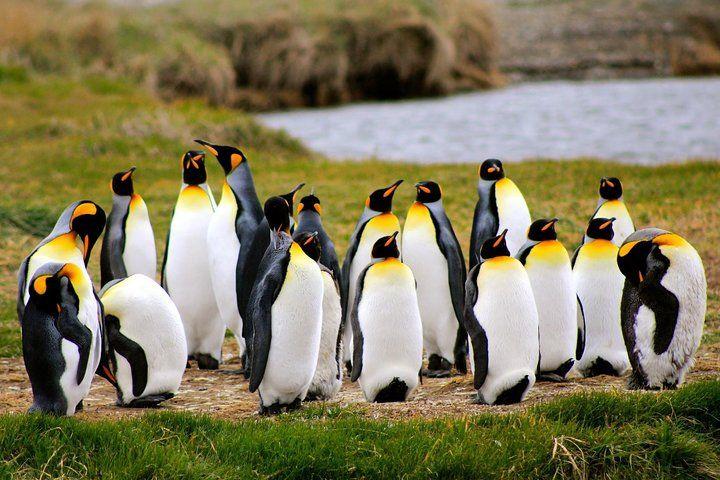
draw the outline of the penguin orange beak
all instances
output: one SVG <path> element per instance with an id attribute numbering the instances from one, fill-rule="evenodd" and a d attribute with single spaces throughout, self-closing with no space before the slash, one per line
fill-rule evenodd
<path id="1" fill-rule="evenodd" d="M 128 178 L 132 178 L 131 177 L 136 168 L 137 167 L 133 166 L 121 177 L 121 179 L 123 182 L 128 180 Z"/>
<path id="2" fill-rule="evenodd" d="M 313 242 L 316 238 L 318 234 L 318 232 L 316 231 L 311 233 L 310 233 L 308 238 L 307 238 L 303 244 L 304 245 L 308 245 Z"/>
<path id="3" fill-rule="evenodd" d="M 391 245 L 393 241 L 395 241 L 396 238 L 399 233 L 398 231 L 395 231 L 385 243 L 384 246 L 387 247 Z"/>
<path id="4" fill-rule="evenodd" d="M 289 193 L 293 194 L 292 195 L 293 202 L 295 202 L 297 193 L 300 190 L 305 186 L 305 183 L 300 183 L 294 187 Z"/>
<path id="5" fill-rule="evenodd" d="M 397 181 L 389 187 L 387 188 L 383 194 L 383 197 L 387 197 L 392 196 L 398 187 L 403 181 L 402 179 Z"/>
<path id="6" fill-rule="evenodd" d="M 612 224 L 616 219 L 617 218 L 613 217 L 606 222 L 599 226 L 600 231 L 601 230 L 606 228 Z"/>
<path id="7" fill-rule="evenodd" d="M 608 185 L 612 188 L 616 187 L 615 186 L 615 184 L 611 181 L 607 179 L 606 180 L 605 178 L 604 183 Z"/>
<path id="8" fill-rule="evenodd" d="M 417 183 L 415 186 L 418 190 L 423 192 L 427 194 L 431 193 L 431 190 L 422 184 L 421 183 Z"/>
<path id="9" fill-rule="evenodd" d="M 206 141 L 199 139 L 195 139 L 194 141 L 199 144 L 201 145 L 211 152 L 214 156 L 218 157 L 218 152 L 216 147 L 212 144 Z"/>
<path id="10" fill-rule="evenodd" d="M 546 231 L 559 221 L 559 219 L 557 218 L 552 218 L 547 224 L 541 228 L 541 231 Z"/>
<path id="11" fill-rule="evenodd" d="M 493 248 L 497 248 L 502 242 L 505 238 L 506 235 L 508 231 L 508 229 L 505 229 L 500 235 L 497 240 L 493 243 Z"/>
<path id="12" fill-rule="evenodd" d="M 639 282 L 643 282 L 644 281 L 644 277 L 641 271 L 638 271 Z"/>
<path id="13" fill-rule="evenodd" d="M 84 235 L 86 236 L 83 236 L 83 257 L 86 263 L 87 263 L 90 246 L 90 244 L 89 246 L 90 240 L 88 235 Z"/>

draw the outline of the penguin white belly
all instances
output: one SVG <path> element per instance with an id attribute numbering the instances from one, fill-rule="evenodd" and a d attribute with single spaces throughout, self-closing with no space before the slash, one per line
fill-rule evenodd
<path id="1" fill-rule="evenodd" d="M 532 288 L 538 313 L 539 324 L 540 372 L 552 372 L 569 360 L 574 360 L 577 340 L 577 302 L 570 260 L 564 247 L 557 241 L 547 241 L 534 246 L 526 260 L 526 269 Z"/>
<path id="2" fill-rule="evenodd" d="M 171 222 L 167 258 L 165 269 L 165 280 L 168 292 L 178 309 L 185 329 L 189 355 L 201 353 L 210 355 L 219 361 L 225 328 L 224 322 L 220 318 L 214 293 L 212 287 L 208 256 L 206 250 L 208 225 L 212 211 L 212 207 L 205 192 L 198 187 L 186 187 L 182 193 Z M 183 199 L 183 195 L 192 197 Z"/>
<path id="3" fill-rule="evenodd" d="M 125 245 L 122 256 L 128 277 L 134 274 L 142 274 L 153 280 L 156 278 L 156 255 L 155 240 L 146 205 L 142 198 L 138 195 L 133 195 L 130 203 L 128 215 L 125 225 Z"/>
<path id="4" fill-rule="evenodd" d="M 636 349 L 639 361 L 647 377 L 648 384 L 652 387 L 661 387 L 665 384 L 683 384 L 686 373 L 692 368 L 694 361 L 693 357 L 699 346 L 702 335 L 706 308 L 706 281 L 701 260 L 694 250 L 689 251 L 688 247 L 673 247 L 663 246 L 660 251 L 671 260 L 671 265 L 661 281 L 662 285 L 676 296 L 679 302 L 679 307 L 677 323 L 668 349 L 658 356 L 654 351 L 654 337 L 656 326 L 655 313 L 643 304 L 640 308 L 635 321 Z"/>
<path id="5" fill-rule="evenodd" d="M 488 364 L 486 380 L 479 390 L 484 400 L 490 404 L 494 403 L 499 395 L 520 382 L 524 377 L 528 377 L 528 385 L 521 397 L 522 401 L 535 382 L 535 372 L 538 361 L 538 315 L 534 300 L 532 288 L 528 277 L 519 261 L 506 257 L 498 257 L 484 262 L 477 277 L 478 298 L 473 310 L 478 321 L 486 333 L 488 345 Z"/>
<path id="6" fill-rule="evenodd" d="M 613 225 L 614 236 L 611 242 L 620 248 L 626 238 L 635 231 L 634 223 L 623 201 L 619 200 L 611 200 L 603 203 L 598 209 L 593 218 L 615 218 Z M 587 236 L 585 242 L 588 242 Z"/>
<path id="7" fill-rule="evenodd" d="M 527 230 L 530 225 L 531 221 L 530 213 L 525 200 L 521 192 L 515 184 L 509 178 L 504 178 L 496 182 L 495 187 L 495 193 L 499 224 L 498 233 L 507 228 L 506 243 L 512 256 L 524 245 L 526 239 Z"/>
<path id="8" fill-rule="evenodd" d="M 337 348 L 338 335 L 341 322 L 341 309 L 340 298 L 332 276 L 329 272 L 323 271 L 323 292 L 321 337 L 317 364 L 309 392 L 322 399 L 330 399 L 339 391 L 342 381 L 342 368 L 338 365 Z M 342 350 L 339 357 L 342 358 Z"/>
<path id="9" fill-rule="evenodd" d="M 239 346 L 239 356 L 243 355 L 245 348 L 245 343 L 242 334 L 242 320 L 237 307 L 236 273 L 237 262 L 240 246 L 235 227 L 237 208 L 233 194 L 230 192 L 231 199 L 225 192 L 210 221 L 207 238 L 207 244 L 212 284 L 218 309 L 225 324 L 234 334 Z"/>
<path id="10" fill-rule="evenodd" d="M 185 368 L 187 356 L 187 348 L 185 335 L 179 312 L 168 295 L 157 283 L 142 275 L 134 275 L 111 287 L 102 297 L 106 315 L 112 315 L 120 319 L 120 333 L 137 344 L 143 349 L 148 366 L 146 387 L 138 397 L 133 395 L 133 381 L 129 362 L 116 351 L 117 368 L 116 377 L 123 393 L 123 400 L 126 404 L 136 398 L 163 393 L 177 393 Z"/>
<path id="11" fill-rule="evenodd" d="M 28 264 L 24 298 L 24 303 L 27 304 L 29 297 L 29 282 L 33 277 L 38 268 L 49 262 L 54 263 L 71 263 L 77 266 L 83 270 L 86 270 L 82 252 L 82 243 L 76 238 L 75 234 L 70 233 L 61 236 L 49 242 L 41 247 L 32 255 Z"/>
<path id="12" fill-rule="evenodd" d="M 296 262 L 290 261 L 282 288 L 271 308 L 272 327 L 269 353 L 263 378 L 259 386 L 259 393 L 263 407 L 275 404 L 286 405 L 291 403 L 296 399 L 304 400 L 312 380 L 318 360 L 322 322 L 323 280 L 318 265 L 307 257 L 306 261 Z"/>
<path id="13" fill-rule="evenodd" d="M 583 372 L 600 358 L 611 364 L 619 376 L 629 369 L 629 361 L 621 329 L 620 308 L 624 279 L 616 263 L 617 248 L 610 241 L 595 240 L 584 246 L 578 254 L 573 272 L 578 297 L 581 303 L 585 321 L 585 349 L 581 359 L 576 364 L 578 371 Z"/>
<path id="14" fill-rule="evenodd" d="M 408 397 L 419 383 L 419 373 L 422 366 L 422 326 L 413 276 L 409 268 L 396 260 L 387 260 L 371 267 L 365 277 L 363 293 L 358 309 L 358 320 L 363 337 L 362 358 L 362 371 L 358 380 L 367 400 L 373 401 L 379 392 L 396 378 L 406 384 Z"/>
<path id="15" fill-rule="evenodd" d="M 458 328 L 458 324 L 452 303 L 452 299 L 449 285 L 447 261 L 437 244 L 434 228 L 431 223 L 419 228 L 408 229 L 406 221 L 406 227 L 403 233 L 403 261 L 412 271 L 417 282 L 417 293 L 419 309 L 422 321 L 423 335 L 423 342 L 426 355 L 437 354 L 450 362 L 454 362 L 454 346 Z"/>

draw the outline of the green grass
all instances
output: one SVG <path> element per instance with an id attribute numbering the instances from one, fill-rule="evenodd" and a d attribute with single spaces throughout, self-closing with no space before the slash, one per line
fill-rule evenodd
<path id="1" fill-rule="evenodd" d="M 353 413 L 315 407 L 280 418 L 234 422 L 181 413 L 154 413 L 135 420 L 81 422 L 37 415 L 0 417 L 0 451 L 5 462 L 0 468 L 4 476 L 68 478 L 142 479 L 155 478 L 211 479 L 232 478 L 541 478 L 716 478 L 720 473 L 720 382 L 692 384 L 676 392 L 661 394 L 606 394 L 578 395 L 542 405 L 525 412 L 503 415 L 484 414 L 466 418 L 404 421 L 368 420 Z"/>

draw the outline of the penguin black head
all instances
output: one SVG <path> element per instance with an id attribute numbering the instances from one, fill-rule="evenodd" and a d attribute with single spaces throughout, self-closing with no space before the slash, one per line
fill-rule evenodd
<path id="1" fill-rule="evenodd" d="M 314 211 L 321 215 L 322 213 L 322 209 L 319 198 L 314 195 L 313 193 L 302 198 L 299 202 L 297 210 L 298 214 L 303 211 Z"/>
<path id="2" fill-rule="evenodd" d="M 613 222 L 617 219 L 613 218 L 595 218 L 590 221 L 586 231 L 586 234 L 589 238 L 606 240 L 611 241 L 614 235 Z"/>
<path id="3" fill-rule="evenodd" d="M 619 179 L 615 177 L 603 177 L 600 182 L 599 193 L 601 197 L 606 200 L 614 200 L 618 199 L 622 197 L 623 191 L 622 185 Z"/>
<path id="4" fill-rule="evenodd" d="M 555 225 L 559 220 L 557 217 L 552 219 L 540 219 L 533 222 L 529 227 L 527 236 L 529 240 L 536 241 L 557 240 L 557 234 L 555 230 Z"/>
<path id="5" fill-rule="evenodd" d="M 321 254 L 322 249 L 318 237 L 318 232 L 301 232 L 295 240 L 309 257 L 315 261 L 319 261 Z"/>
<path id="6" fill-rule="evenodd" d="M 485 240 L 482 245 L 480 251 L 480 256 L 482 260 L 486 260 L 497 257 L 506 256 L 510 256 L 510 253 L 506 243 L 506 235 L 509 229 L 506 229 L 497 236 Z"/>
<path id="7" fill-rule="evenodd" d="M 417 190 L 416 201 L 422 203 L 431 203 L 440 200 L 442 196 L 442 191 L 440 186 L 436 182 L 430 181 L 422 181 L 415 184 Z"/>
<path id="8" fill-rule="evenodd" d="M 111 188 L 114 194 L 122 196 L 131 196 L 134 192 L 132 175 L 136 169 L 133 165 L 129 170 L 117 173 L 112 177 Z"/>
<path id="9" fill-rule="evenodd" d="M 392 204 L 393 196 L 398 187 L 404 180 L 398 180 L 390 186 L 376 190 L 370 194 L 366 201 L 366 207 L 377 212 L 387 213 L 392 211 Z"/>
<path id="10" fill-rule="evenodd" d="M 657 228 L 648 228 L 639 230 L 628 236 L 618 251 L 617 262 L 621 272 L 631 284 L 637 286 L 647 278 L 649 271 L 661 264 L 666 268 L 670 262 L 663 254 L 661 250 L 662 246 L 682 247 L 688 245 L 683 238 L 673 233 Z"/>
<path id="11" fill-rule="evenodd" d="M 70 302 L 77 308 L 79 301 L 72 284 L 72 279 L 81 274 L 78 267 L 75 264 L 47 263 L 37 269 L 29 285 L 29 289 L 30 299 L 43 311 L 49 314 L 55 315 L 61 312 L 61 304 L 66 304 Z"/>
<path id="12" fill-rule="evenodd" d="M 294 208 L 294 202 L 298 191 L 304 187 L 305 183 L 301 183 L 297 185 L 289 192 L 280 196 L 286 200 L 288 204 L 289 208 L 290 216 Z"/>
<path id="13" fill-rule="evenodd" d="M 183 177 L 183 182 L 188 185 L 199 185 L 207 181 L 207 177 L 204 160 L 205 156 L 204 152 L 196 150 L 190 150 L 184 154 L 182 159 Z"/>
<path id="14" fill-rule="evenodd" d="M 481 179 L 490 181 L 499 180 L 505 177 L 503 166 L 501 161 L 497 159 L 488 159 L 483 162 L 479 168 L 479 174 Z"/>
<path id="15" fill-rule="evenodd" d="M 238 166 L 247 160 L 243 152 L 239 149 L 233 146 L 215 145 L 203 140 L 197 139 L 194 141 L 201 145 L 211 152 L 217 159 L 224 171 L 226 175 L 230 173 Z"/>
<path id="16" fill-rule="evenodd" d="M 100 236 L 105 226 L 106 218 L 105 212 L 100 206 L 93 202 L 88 200 L 82 200 L 76 205 L 71 215 L 69 225 L 70 230 L 76 233 L 83 243 L 83 253 L 85 264 L 87 264 L 93 247 Z"/>
<path id="17" fill-rule="evenodd" d="M 396 238 L 399 233 L 398 230 L 391 235 L 382 237 L 375 242 L 372 249 L 372 258 L 376 259 L 389 258 L 399 258 L 400 254 Z"/>
<path id="18" fill-rule="evenodd" d="M 267 199 L 264 205 L 264 214 L 268 222 L 268 225 L 272 231 L 278 231 L 289 232 L 290 226 L 289 216 L 290 214 L 290 209 L 287 200 L 280 196 L 274 196 Z"/>

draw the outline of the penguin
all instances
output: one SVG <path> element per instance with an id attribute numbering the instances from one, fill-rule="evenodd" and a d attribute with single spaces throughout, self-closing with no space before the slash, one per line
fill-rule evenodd
<path id="1" fill-rule="evenodd" d="M 111 281 L 101 290 L 100 295 L 104 308 L 104 323 L 107 340 L 111 370 L 116 381 L 117 405 L 124 407 L 153 407 L 174 396 L 178 391 L 186 365 L 187 355 L 187 343 L 180 314 L 167 293 L 153 280 L 143 274 L 135 274 L 125 278 Z"/>
<path id="2" fill-rule="evenodd" d="M 536 220 L 530 226 L 527 234 L 528 242 L 516 253 L 516 258 L 524 265 L 531 284 L 538 313 L 540 360 L 537 375 L 538 380 L 562 381 L 574 365 L 577 341 L 577 303 L 571 261 L 566 249 L 557 239 L 555 227 L 558 218 Z"/>
<path id="3" fill-rule="evenodd" d="M 578 372 L 585 377 L 600 375 L 622 376 L 629 368 L 629 361 L 622 335 L 620 319 L 620 306 L 624 279 L 617 264 L 618 247 L 612 243 L 614 218 L 594 218 L 589 223 L 586 234 L 590 241 L 577 249 L 572 260 L 573 276 L 576 288 L 578 304 L 578 341 L 576 353 Z"/>
<path id="4" fill-rule="evenodd" d="M 403 252 L 402 260 L 412 271 L 417 282 L 418 300 L 423 328 L 423 341 L 425 353 L 428 357 L 428 367 L 424 374 L 430 377 L 449 377 L 453 363 L 459 373 L 466 374 L 467 334 L 462 324 L 466 271 L 464 257 L 451 223 L 443 208 L 441 187 L 433 181 L 423 181 L 415 185 L 417 191 L 416 200 L 409 210 L 406 218 L 402 235 Z"/>
<path id="5" fill-rule="evenodd" d="M 220 202 L 212 215 L 207 230 L 207 251 L 209 259 L 211 282 L 221 319 L 234 335 L 238 345 L 239 356 L 244 359 L 245 343 L 243 335 L 243 322 L 238 303 L 238 292 L 242 283 L 242 270 L 255 232 L 263 216 L 261 206 L 255 189 L 254 182 L 247 158 L 241 150 L 231 146 L 215 145 L 203 140 L 198 139 L 194 141 L 203 146 L 216 157 L 225 174 Z"/>
<path id="6" fill-rule="evenodd" d="M 106 218 L 104 211 L 99 205 L 89 200 L 83 200 L 72 203 L 63 211 L 50 234 L 39 243 L 21 264 L 18 273 L 18 286 L 17 309 L 18 319 L 22 319 L 22 313 L 29 296 L 29 289 L 28 280 L 32 278 L 38 268 L 48 262 L 61 263 L 73 263 L 82 269 L 87 278 L 87 282 L 91 283 L 86 267 L 93 247 L 104 229 Z"/>
<path id="7" fill-rule="evenodd" d="M 156 273 L 156 254 L 155 239 L 146 204 L 141 196 L 134 192 L 133 177 L 136 167 L 131 167 L 128 171 L 116 173 L 113 177 L 110 186 L 113 193 L 113 206 L 107 219 L 106 232 L 103 238 L 101 253 L 101 282 L 103 286 L 113 279 L 123 278 L 138 273 L 145 275 L 151 279 L 155 279 Z"/>
<path id="8" fill-rule="evenodd" d="M 686 375 L 694 363 L 694 355 L 701 341 L 706 310 L 707 294 L 707 284 L 702 260 L 693 246 L 679 235 L 656 228 L 646 228 L 629 235 L 618 252 L 617 263 L 625 278 L 621 306 L 622 332 L 632 368 L 629 385 L 633 389 L 672 389 L 683 383 Z"/>
<path id="9" fill-rule="evenodd" d="M 341 277 L 341 270 L 333 241 L 323 228 L 322 217 L 323 210 L 319 198 L 313 194 L 301 198 L 297 208 L 297 225 L 293 235 L 296 236 L 302 233 L 308 233 L 317 232 L 317 238 L 320 248 L 320 263 L 331 271 L 335 279 L 339 280 Z"/>
<path id="10" fill-rule="evenodd" d="M 635 231 L 634 223 L 623 200 L 623 187 L 621 182 L 618 178 L 612 177 L 603 177 L 600 181 L 598 205 L 591 218 L 616 218 L 612 225 L 614 233 L 612 242 L 617 246 L 620 247 L 628 236 Z M 590 239 L 585 235 L 582 243 L 587 243 Z"/>
<path id="11" fill-rule="evenodd" d="M 48 262 L 36 268 L 28 284 L 29 297 L 21 319 L 23 355 L 25 366 L 32 386 L 33 402 L 29 412 L 42 412 L 62 416 L 73 416 L 77 410 L 82 409 L 82 402 L 89 392 L 93 376 L 100 366 L 103 356 L 103 340 L 101 326 L 102 310 L 84 268 L 73 263 L 60 263 Z"/>
<path id="12" fill-rule="evenodd" d="M 529 210 L 521 192 L 512 180 L 506 178 L 501 160 L 489 159 L 483 162 L 479 169 L 479 179 L 477 188 L 479 197 L 475 207 L 470 245 L 470 269 L 480 262 L 476 255 L 485 239 L 498 235 L 500 231 L 507 228 L 506 244 L 511 254 L 515 254 L 520 247 L 525 243 L 525 235 L 531 222 Z"/>
<path id="13" fill-rule="evenodd" d="M 367 402 L 404 402 L 418 385 L 422 366 L 422 326 L 414 277 L 411 269 L 400 261 L 400 250 L 396 239 L 399 232 L 395 231 L 392 235 L 382 237 L 374 242 L 371 253 L 372 263 L 364 268 L 358 277 L 351 313 L 351 321 L 354 342 L 351 381 L 358 381 Z"/>
<path id="14" fill-rule="evenodd" d="M 341 330 L 341 306 L 339 292 L 339 286 L 331 270 L 324 266 L 320 261 L 322 254 L 322 248 L 318 232 L 300 232 L 296 230 L 294 239 L 309 257 L 320 264 L 323 282 L 322 323 L 320 345 L 318 359 L 313 378 L 305 400 L 331 400 L 340 389 L 342 382 L 342 374 L 341 361 L 342 357 Z"/>
<path id="15" fill-rule="evenodd" d="M 215 208 L 215 202 L 207 182 L 203 151 L 191 151 L 184 155 L 182 161 L 183 181 L 170 224 L 162 270 L 162 285 L 176 305 L 181 317 L 185 331 L 188 354 L 196 360 L 200 369 L 217 369 L 221 360 L 221 352 L 225 329 L 225 325 L 219 312 L 211 281 L 210 263 L 207 252 L 208 227 Z"/>
<path id="16" fill-rule="evenodd" d="M 471 363 L 477 395 L 475 402 L 480 404 L 499 405 L 513 404 L 523 401 L 534 384 L 539 357 L 538 328 L 538 314 L 529 277 L 521 262 L 512 257 L 506 241 L 507 228 L 499 235 L 484 241 L 478 253 L 481 262 L 470 270 L 467 281 L 464 320 L 471 342 Z"/>
<path id="17" fill-rule="evenodd" d="M 251 369 L 250 373 L 249 390 L 260 394 L 260 414 L 275 414 L 284 409 L 291 410 L 298 408 L 305 398 L 312 381 L 318 360 L 322 326 L 323 278 L 318 263 L 310 258 L 286 231 L 273 231 L 270 245 L 262 260 L 248 306 L 248 318 L 253 324 L 252 348 L 250 354 Z"/>
<path id="18" fill-rule="evenodd" d="M 358 277 L 371 260 L 371 252 L 374 244 L 379 238 L 390 235 L 394 232 L 400 230 L 399 220 L 392 212 L 392 202 L 394 194 L 403 180 L 398 180 L 390 186 L 376 190 L 367 197 L 363 211 L 350 238 L 348 249 L 342 265 L 341 286 L 341 295 L 343 316 L 345 324 L 349 325 L 349 311 L 354 303 Z M 347 369 L 351 371 L 352 340 L 353 328 L 345 328 L 343 333 L 344 361 Z"/>

